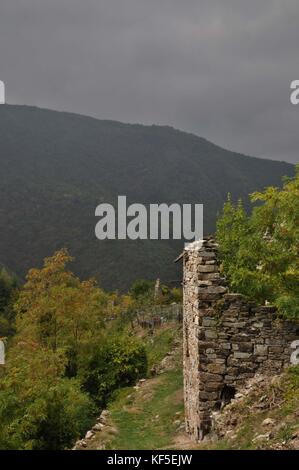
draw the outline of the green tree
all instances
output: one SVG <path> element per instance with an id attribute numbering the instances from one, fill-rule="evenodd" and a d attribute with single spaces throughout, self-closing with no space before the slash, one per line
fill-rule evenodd
<path id="1" fill-rule="evenodd" d="M 217 239 L 219 243 L 223 269 L 227 275 L 232 288 L 260 302 L 270 301 L 278 307 L 281 313 L 290 318 L 299 318 L 299 166 L 296 175 L 293 179 L 286 179 L 281 189 L 270 187 L 261 192 L 252 194 L 251 199 L 252 203 L 257 203 L 248 217 L 240 204 L 235 205 L 229 200 L 225 205 L 222 214 L 217 223 Z"/>
<path id="2" fill-rule="evenodd" d="M 61 250 L 52 257 L 46 258 L 42 269 L 31 269 L 27 275 L 26 282 L 21 291 L 15 306 L 17 317 L 17 330 L 24 340 L 29 339 L 55 351 L 62 349 L 74 358 L 93 337 L 102 335 L 104 327 L 104 320 L 109 298 L 107 294 L 97 286 L 94 280 L 81 281 L 72 273 L 66 270 L 66 264 L 73 260 L 66 250 Z"/>
<path id="3" fill-rule="evenodd" d="M 45 260 L 43 268 L 30 270 L 25 283 L 14 306 L 16 317 L 16 333 L 8 350 L 7 363 L 4 369 L 0 386 L 0 419 L 1 423 L 0 442 L 1 448 L 31 449 L 62 449 L 70 446 L 75 438 L 80 436 L 90 422 L 93 406 L 92 402 L 88 395 L 81 390 L 81 382 L 76 378 L 68 378 L 76 375 L 78 362 L 86 347 L 91 341 L 100 341 L 103 334 L 103 319 L 107 302 L 107 296 L 92 280 L 82 282 L 66 269 L 66 265 L 71 259 L 66 250 L 61 250 Z"/>
<path id="4" fill-rule="evenodd" d="M 65 360 L 62 354 L 40 347 L 35 343 L 24 342 L 19 339 L 10 350 L 5 372 L 0 383 L 0 418 L 1 422 L 0 437 L 0 449 L 25 449 L 29 450 L 40 449 L 56 450 L 69 448 L 75 439 L 79 437 L 90 425 L 93 411 L 93 404 L 86 394 L 81 391 L 80 383 L 76 379 L 71 380 L 64 378 Z"/>
<path id="5" fill-rule="evenodd" d="M 152 281 L 144 279 L 137 279 L 133 284 L 129 292 L 133 298 L 135 300 L 139 300 L 143 301 L 147 300 L 149 301 L 153 300 L 154 296 L 154 288 L 155 284 L 154 281 Z"/>

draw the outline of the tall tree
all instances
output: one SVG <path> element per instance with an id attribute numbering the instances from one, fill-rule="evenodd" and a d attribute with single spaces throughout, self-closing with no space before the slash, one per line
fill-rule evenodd
<path id="1" fill-rule="evenodd" d="M 251 194 L 251 203 L 257 203 L 248 217 L 245 213 L 240 204 L 235 205 L 229 200 L 224 207 L 223 212 L 217 223 L 217 239 L 219 243 L 223 269 L 227 275 L 232 287 L 254 299 L 263 302 L 267 300 L 273 302 L 283 314 L 290 318 L 299 318 L 299 166 L 294 179 L 285 179 L 282 189 L 270 187 L 261 192 Z"/>

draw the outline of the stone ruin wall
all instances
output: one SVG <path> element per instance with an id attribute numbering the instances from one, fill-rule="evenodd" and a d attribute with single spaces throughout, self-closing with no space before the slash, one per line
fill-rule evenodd
<path id="1" fill-rule="evenodd" d="M 278 374 L 289 365 L 292 352 L 291 343 L 299 337 L 299 325 L 279 318 L 274 307 L 256 305 L 247 301 L 244 296 L 228 292 L 225 278 L 221 277 L 217 260 L 217 246 L 212 238 L 199 242 L 194 242 L 185 249 L 183 257 L 184 271 L 183 283 L 184 289 L 184 391 L 186 426 L 187 431 L 196 441 L 201 439 L 211 430 L 211 414 L 213 410 L 220 409 L 246 381 L 258 372 L 269 374 Z"/>

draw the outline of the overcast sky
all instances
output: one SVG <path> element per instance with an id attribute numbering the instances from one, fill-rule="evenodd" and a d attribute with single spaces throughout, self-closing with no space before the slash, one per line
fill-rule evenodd
<path id="1" fill-rule="evenodd" d="M 100 118 L 149 124 L 165 124 L 196 133 L 226 148 L 257 156 L 292 161 L 299 161 L 299 106 L 290 104 L 290 82 L 299 78 L 299 0 L 0 0 L 0 79 L 6 82 L 8 102 L 12 104 L 26 104 L 90 115 Z"/>

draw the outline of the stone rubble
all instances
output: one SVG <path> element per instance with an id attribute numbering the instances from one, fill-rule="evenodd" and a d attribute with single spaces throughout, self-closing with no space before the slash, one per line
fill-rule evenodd
<path id="1" fill-rule="evenodd" d="M 78 440 L 75 444 L 72 450 L 79 450 L 87 447 L 87 441 L 95 439 L 96 435 L 96 433 L 101 432 L 107 425 L 107 418 L 108 418 L 110 414 L 109 410 L 103 410 L 100 415 L 96 420 L 96 424 L 92 427 L 92 429 L 87 431 L 84 439 Z"/>

